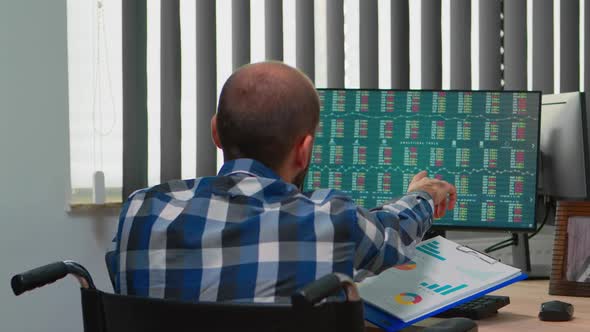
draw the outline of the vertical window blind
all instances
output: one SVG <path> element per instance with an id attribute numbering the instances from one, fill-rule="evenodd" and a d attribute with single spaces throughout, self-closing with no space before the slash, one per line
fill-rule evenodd
<path id="1" fill-rule="evenodd" d="M 589 83 L 589 70 L 584 67 L 584 56 L 588 51 L 588 7 L 581 0 L 478 0 L 219 0 L 110 0 L 92 1 L 68 0 L 68 44 L 70 95 L 70 130 L 72 201 L 83 201 L 92 186 L 92 174 L 96 171 L 104 171 L 108 191 L 119 199 L 140 188 L 176 178 L 187 178 L 215 174 L 221 158 L 210 137 L 210 120 L 215 112 L 220 88 L 232 71 L 242 65 L 267 59 L 283 61 L 302 70 L 320 87 L 459 89 L 537 89 L 547 93 L 583 90 Z"/>

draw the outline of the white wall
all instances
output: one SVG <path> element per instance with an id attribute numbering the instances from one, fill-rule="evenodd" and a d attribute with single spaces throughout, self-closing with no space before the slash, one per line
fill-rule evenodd
<path id="1" fill-rule="evenodd" d="M 65 202 L 64 195 L 67 184 L 68 132 L 66 20 L 66 0 L 1 0 L 0 5 L 0 236 L 0 331 L 82 331 L 82 325 L 79 292 L 76 281 L 71 277 L 63 281 L 17 297 L 12 294 L 9 286 L 10 278 L 14 273 L 56 260 L 74 259 L 86 266 L 94 277 L 98 288 L 111 290 L 103 260 L 103 254 L 113 236 L 116 225 L 116 216 L 105 213 L 101 215 L 70 215 L 64 211 Z"/>

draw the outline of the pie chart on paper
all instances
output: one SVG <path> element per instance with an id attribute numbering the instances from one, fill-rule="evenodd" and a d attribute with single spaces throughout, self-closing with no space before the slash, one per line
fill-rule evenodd
<path id="1" fill-rule="evenodd" d="M 394 268 L 399 270 L 406 271 L 414 270 L 417 266 L 415 262 L 411 261 L 410 262 L 400 265 L 399 265 L 394 266 Z"/>
<path id="2" fill-rule="evenodd" d="M 394 298 L 397 303 L 404 305 L 414 305 L 422 301 L 422 297 L 420 295 L 413 293 L 408 292 L 404 292 L 397 295 Z"/>

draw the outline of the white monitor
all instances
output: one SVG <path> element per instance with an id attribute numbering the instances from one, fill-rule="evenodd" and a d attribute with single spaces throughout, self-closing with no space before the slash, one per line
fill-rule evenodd
<path id="1" fill-rule="evenodd" d="M 540 147 L 541 154 L 539 172 L 539 192 L 543 194 L 557 198 L 583 199 L 588 198 L 590 190 L 588 180 L 589 163 L 587 121 L 583 100 L 583 93 L 573 92 L 542 96 Z"/>

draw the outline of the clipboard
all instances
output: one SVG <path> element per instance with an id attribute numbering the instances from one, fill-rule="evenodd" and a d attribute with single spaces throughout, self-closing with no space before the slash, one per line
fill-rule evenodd
<path id="1" fill-rule="evenodd" d="M 463 253 L 474 256 L 487 263 L 491 265 L 500 262 L 500 261 L 491 256 L 476 250 L 468 246 L 462 245 L 457 245 L 455 249 Z"/>
<path id="2" fill-rule="evenodd" d="M 375 325 L 389 332 L 397 331 L 423 320 L 436 315 L 451 308 L 478 298 L 484 295 L 519 281 L 526 279 L 528 276 L 523 273 L 515 277 L 502 283 L 476 293 L 468 297 L 442 307 L 434 311 L 407 322 L 405 322 L 386 312 L 368 303 L 364 302 L 364 311 L 365 319 Z"/>
<path id="3" fill-rule="evenodd" d="M 471 301 L 491 292 L 527 278 L 527 275 L 520 271 L 518 273 L 495 285 L 485 286 L 478 291 L 454 302 L 443 304 L 437 309 L 431 312 L 410 319 L 406 322 L 390 313 L 395 311 L 388 311 L 380 307 L 365 300 L 364 303 L 365 319 L 375 325 L 387 331 L 396 331 L 412 325 L 420 321 L 438 314 L 449 309 L 464 303 Z M 500 262 L 500 261 L 486 254 L 469 247 L 455 243 L 446 239 L 439 239 L 437 237 L 426 242 L 434 242 L 438 247 L 439 241 L 442 249 L 443 241 L 446 242 L 447 252 L 432 251 L 432 247 L 423 246 L 423 250 L 417 249 L 422 252 L 422 256 L 426 255 L 433 256 L 438 260 L 443 261 L 450 257 L 448 255 L 453 249 L 463 254 L 475 257 L 480 264 L 485 263 L 491 267 Z M 390 275 L 384 278 L 391 278 L 391 273 Z M 500 265 L 499 269 L 503 268 Z"/>

